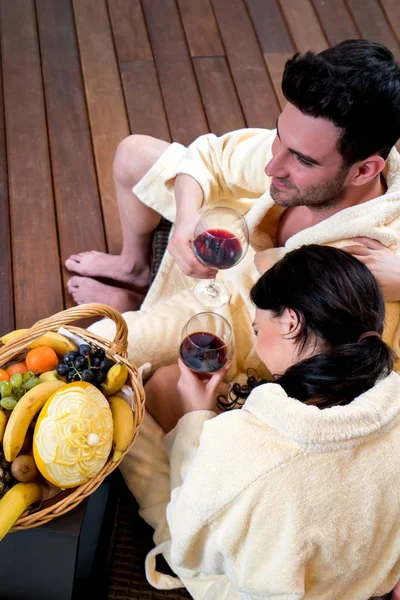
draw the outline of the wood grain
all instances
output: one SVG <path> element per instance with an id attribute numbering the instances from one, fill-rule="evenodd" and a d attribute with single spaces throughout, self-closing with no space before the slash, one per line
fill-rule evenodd
<path id="1" fill-rule="evenodd" d="M 37 320 L 63 309 L 63 302 L 55 213 L 47 139 L 46 121 L 35 11 L 33 1 L 15 0 L 11 2 L 3 0 L 0 5 L 2 62 L 4 83 L 4 95 L 12 243 L 12 255 L 14 274 L 15 324 L 17 328 L 30 326 Z"/>
<path id="2" fill-rule="evenodd" d="M 142 2 L 165 105 L 171 134 L 173 140 L 187 145 L 197 137 L 210 131 L 205 115 L 192 64 L 189 54 L 179 13 L 174 0 L 143 0 Z"/>
<path id="3" fill-rule="evenodd" d="M 227 53 L 229 64 L 248 127 L 260 127 L 273 128 L 279 112 L 279 106 L 252 24 L 250 17 L 242 0 L 213 0 L 213 6 L 217 21 Z"/>
<path id="4" fill-rule="evenodd" d="M 282 11 L 290 30 L 296 47 L 299 52 L 305 52 L 309 50 L 320 52 L 328 47 L 327 39 L 318 19 L 310 0 L 279 0 Z"/>
<path id="5" fill-rule="evenodd" d="M 194 65 L 211 132 L 220 135 L 233 130 L 244 128 L 246 124 L 226 60 L 224 57 L 204 57 L 194 59 Z"/>
<path id="6" fill-rule="evenodd" d="M 225 51 L 220 36 L 210 0 L 177 0 L 179 9 L 181 16 L 191 57 L 225 56 Z"/>
<path id="7" fill-rule="evenodd" d="M 79 56 L 71 6 L 63 0 L 37 0 L 36 5 L 37 11 L 48 128 L 59 235 L 60 255 L 62 264 L 70 254 L 93 249 L 105 251 L 106 247 L 101 206 L 97 184 Z M 70 274 L 64 271 L 64 293 L 68 306 L 73 302 L 66 290 L 66 282 Z"/>
<path id="8" fill-rule="evenodd" d="M 118 254 L 122 246 L 121 230 L 112 172 L 113 159 L 118 145 L 130 133 L 121 83 L 107 7 L 105 0 L 72 0 L 81 59 L 92 138 L 108 249 L 113 254 Z"/>

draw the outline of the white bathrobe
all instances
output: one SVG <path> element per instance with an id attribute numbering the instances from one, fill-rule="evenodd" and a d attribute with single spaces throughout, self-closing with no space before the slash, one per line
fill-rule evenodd
<path id="1" fill-rule="evenodd" d="M 147 558 L 147 577 L 158 588 L 175 588 L 180 582 L 155 571 L 155 555 L 161 552 L 196 600 L 283 600 L 363 600 L 389 592 L 400 577 L 400 376 L 393 372 L 349 405 L 320 410 L 289 397 L 278 384 L 265 384 L 253 390 L 243 409 L 216 416 L 212 411 L 197 411 L 186 414 L 165 438 L 170 465 L 169 475 L 167 456 L 161 445 L 147 439 L 148 446 L 139 444 L 123 463 L 123 475 L 135 493 L 140 487 L 138 498 L 142 505 L 142 514 L 155 528 L 156 547 Z M 156 476 L 143 468 L 146 462 L 165 466 Z M 144 423 L 144 437 L 153 435 L 156 430 Z M 150 489 L 157 491 L 151 500 Z"/>

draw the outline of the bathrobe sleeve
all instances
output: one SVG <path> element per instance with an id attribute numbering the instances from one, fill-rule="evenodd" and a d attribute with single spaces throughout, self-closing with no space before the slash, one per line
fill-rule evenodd
<path id="1" fill-rule="evenodd" d="M 268 179 L 264 171 L 266 165 L 271 155 L 271 146 L 276 134 L 275 130 L 255 129 L 242 129 L 218 137 L 213 134 L 204 135 L 195 140 L 188 148 L 186 153 L 177 168 L 175 175 L 182 173 L 192 176 L 199 184 L 203 191 L 203 203 L 209 205 L 217 204 L 223 199 L 229 199 L 234 202 L 246 198 L 253 201 L 249 205 L 249 209 L 254 200 L 264 193 L 268 186 Z"/>

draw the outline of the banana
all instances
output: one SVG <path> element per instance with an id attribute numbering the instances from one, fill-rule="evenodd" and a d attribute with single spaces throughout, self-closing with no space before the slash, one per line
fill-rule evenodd
<path id="1" fill-rule="evenodd" d="M 112 459 L 114 462 L 119 460 L 122 454 L 128 447 L 132 440 L 134 432 L 134 414 L 128 403 L 122 398 L 118 396 L 108 397 L 112 414 L 114 427 L 113 440 L 113 454 Z"/>
<path id="2" fill-rule="evenodd" d="M 18 483 L 11 488 L 0 500 L 0 542 L 15 523 L 21 514 L 33 503 L 38 502 L 42 499 L 42 489 L 39 483 L 33 482 L 27 483 Z"/>
<path id="3" fill-rule="evenodd" d="M 29 331 L 26 329 L 19 329 L 12 331 L 4 335 L 0 338 L 2 343 L 6 344 L 13 341 L 27 331 Z"/>
<path id="4" fill-rule="evenodd" d="M 39 384 L 30 390 L 21 398 L 12 412 L 6 425 L 3 441 L 4 458 L 11 463 L 16 457 L 20 451 L 24 442 L 25 436 L 31 422 L 34 417 L 41 409 L 50 396 L 57 390 L 66 384 L 61 381 L 47 381 Z"/>
<path id="5" fill-rule="evenodd" d="M 128 375 L 128 369 L 124 363 L 117 363 L 119 364 L 114 364 L 108 372 L 105 382 L 101 384 L 103 394 L 106 396 L 111 396 L 116 394 L 122 387 L 125 383 L 127 379 Z"/>
<path id="6" fill-rule="evenodd" d="M 49 331 L 44 334 L 26 346 L 31 349 L 43 346 L 51 347 L 60 356 L 62 356 L 68 352 L 77 350 L 77 345 L 67 337 L 56 332 Z M 18 329 L 4 335 L 0 338 L 2 343 L 6 344 L 13 341 L 20 336 L 28 331 L 28 329 Z"/>
<path id="7" fill-rule="evenodd" d="M 7 416 L 4 411 L 0 409 L 0 443 L 1 443 L 3 439 L 6 426 L 7 422 Z"/>
<path id="8" fill-rule="evenodd" d="M 71 340 L 65 336 L 60 334 L 56 332 L 49 331 L 44 334 L 34 341 L 29 344 L 28 347 L 30 349 L 36 348 L 42 346 L 46 346 L 50 347 L 60 356 L 62 356 L 68 352 L 75 351 L 77 350 L 77 345 Z"/>

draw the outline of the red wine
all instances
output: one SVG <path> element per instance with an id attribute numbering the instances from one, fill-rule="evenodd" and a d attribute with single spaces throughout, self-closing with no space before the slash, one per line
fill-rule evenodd
<path id="1" fill-rule="evenodd" d="M 195 332 L 186 337 L 181 344 L 180 349 L 180 355 L 184 363 L 193 371 L 201 373 L 213 373 L 221 369 L 227 363 L 227 356 L 226 347 L 223 341 L 214 334 L 203 332 Z"/>
<path id="2" fill-rule="evenodd" d="M 210 229 L 197 236 L 193 244 L 194 249 L 199 259 L 207 266 L 222 269 L 227 269 L 233 266 L 239 262 L 242 256 L 243 252 L 241 244 L 238 238 L 230 232 L 222 229 Z"/>

